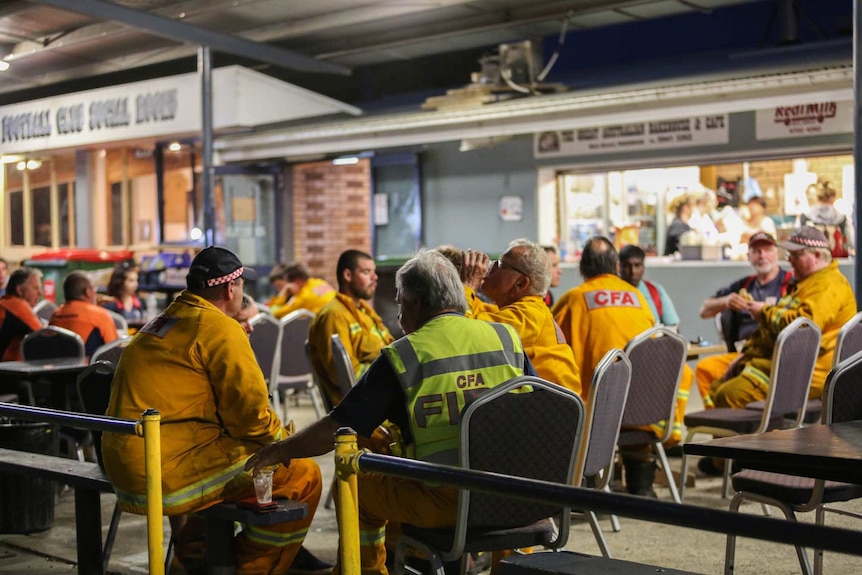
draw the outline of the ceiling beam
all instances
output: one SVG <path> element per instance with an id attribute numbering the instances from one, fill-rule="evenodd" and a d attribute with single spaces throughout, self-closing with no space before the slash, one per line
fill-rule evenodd
<path id="1" fill-rule="evenodd" d="M 269 63 L 281 67 L 305 72 L 349 75 L 351 71 L 344 67 L 305 56 L 292 51 L 250 41 L 234 36 L 216 32 L 174 20 L 99 0 L 76 0 L 70 3 L 66 0 L 29 0 L 33 3 L 50 6 L 64 10 L 85 14 L 94 18 L 117 21 L 136 28 L 145 30 L 151 34 L 176 41 L 208 46 L 214 50 Z"/>

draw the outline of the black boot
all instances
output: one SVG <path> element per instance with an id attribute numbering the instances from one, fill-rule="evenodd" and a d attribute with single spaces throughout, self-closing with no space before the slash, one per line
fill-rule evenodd
<path id="1" fill-rule="evenodd" d="M 656 461 L 654 455 L 641 454 L 634 456 L 623 455 L 623 462 L 625 475 L 626 491 L 631 494 L 656 498 L 658 498 L 653 488 L 653 484 L 656 467 Z"/>

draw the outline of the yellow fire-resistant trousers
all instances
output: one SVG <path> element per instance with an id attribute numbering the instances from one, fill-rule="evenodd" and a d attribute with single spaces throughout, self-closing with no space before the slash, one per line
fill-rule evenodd
<path id="1" fill-rule="evenodd" d="M 710 389 L 713 383 L 723 377 L 731 363 L 740 355 L 736 352 L 709 356 L 702 359 L 696 364 L 695 371 L 695 377 L 705 408 L 709 409 L 715 406 L 713 397 Z"/>
<path id="2" fill-rule="evenodd" d="M 388 521 L 404 523 L 426 528 L 439 528 L 454 527 L 457 509 L 458 490 L 450 487 L 431 488 L 420 482 L 372 473 L 358 474 L 360 550 L 361 572 L 365 575 L 378 574 L 385 575 L 389 572 L 386 567 L 385 530 Z M 340 575 L 340 565 L 336 564 L 332 575 Z"/>
<path id="3" fill-rule="evenodd" d="M 275 471 L 273 477 L 273 498 L 285 498 L 306 503 L 308 507 L 307 518 L 289 523 L 257 526 L 246 525 L 236 540 L 238 575 L 264 575 L 272 573 L 287 573 L 296 555 L 304 540 L 315 513 L 321 495 L 322 481 L 319 467 L 312 459 L 296 459 L 291 461 L 289 467 L 279 466 Z M 241 474 L 225 488 L 225 500 L 236 500 L 256 495 L 249 474 Z"/>

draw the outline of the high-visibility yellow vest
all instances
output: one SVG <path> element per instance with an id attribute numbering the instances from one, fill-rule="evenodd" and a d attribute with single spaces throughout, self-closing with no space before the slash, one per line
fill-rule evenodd
<path id="1" fill-rule="evenodd" d="M 446 314 L 434 318 L 419 329 L 383 349 L 405 393 L 413 440 L 405 455 L 420 460 L 451 465 L 458 465 L 459 425 L 462 411 L 471 401 L 486 391 L 524 373 L 524 355 L 520 340 L 513 328 L 504 324 L 473 321 L 457 314 Z"/>

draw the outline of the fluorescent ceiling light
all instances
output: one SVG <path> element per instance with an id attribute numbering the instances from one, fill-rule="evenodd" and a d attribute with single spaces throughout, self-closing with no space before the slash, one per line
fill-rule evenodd
<path id="1" fill-rule="evenodd" d="M 360 161 L 358 157 L 353 156 L 351 157 L 343 157 L 337 158 L 332 161 L 333 165 L 351 165 L 356 164 Z"/>

